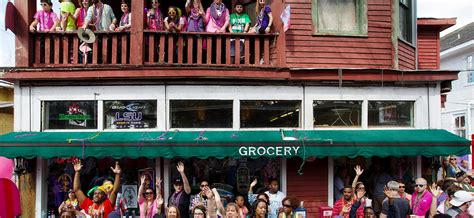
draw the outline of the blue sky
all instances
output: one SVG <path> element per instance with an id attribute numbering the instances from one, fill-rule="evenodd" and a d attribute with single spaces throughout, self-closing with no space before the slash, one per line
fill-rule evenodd
<path id="1" fill-rule="evenodd" d="M 443 35 L 469 23 L 474 21 L 474 0 L 453 0 L 449 1 L 443 0 L 418 0 L 418 17 L 452 18 L 457 16 L 457 25 L 446 30 L 441 34 Z M 0 0 L 0 37 L 1 41 L 0 46 L 0 67 L 13 67 L 14 65 L 15 48 L 14 35 L 11 31 L 5 31 L 4 23 L 5 9 L 8 0 Z M 58 11 L 58 7 L 59 5 L 58 0 L 52 0 L 54 7 L 54 11 Z M 40 8 L 39 4 L 37 8 Z"/>

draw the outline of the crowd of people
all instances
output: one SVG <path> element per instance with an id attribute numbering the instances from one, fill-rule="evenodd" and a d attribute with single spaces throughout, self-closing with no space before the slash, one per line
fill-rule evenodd
<path id="1" fill-rule="evenodd" d="M 365 184 L 358 181 L 364 170 L 359 166 L 354 167 L 355 175 L 352 185 L 345 185 L 340 176 L 348 175 L 340 170 L 335 179 L 335 194 L 337 201 L 335 202 L 333 210 L 333 216 L 350 217 L 394 217 L 399 218 L 411 216 L 420 217 L 473 217 L 474 213 L 474 190 L 471 184 L 472 175 L 467 165 L 459 167 L 455 156 L 448 157 L 449 163 L 444 168 L 446 177 L 430 186 L 425 178 L 418 178 L 415 180 L 414 191 L 412 194 L 406 193 L 406 185 L 402 180 L 396 181 L 378 165 L 375 169 L 371 198 L 367 194 Z M 337 199 L 339 195 L 341 199 Z M 465 171 L 461 170 L 462 167 Z"/>
<path id="2" fill-rule="evenodd" d="M 176 166 L 179 176 L 172 180 L 173 192 L 165 203 L 162 193 L 161 179 L 157 178 L 154 186 L 145 175 L 141 175 L 137 199 L 141 218 L 163 217 L 172 218 L 186 218 L 190 217 L 201 218 L 211 217 L 242 218 L 250 217 L 263 218 L 289 218 L 294 217 L 294 210 L 301 204 L 296 198 L 288 197 L 279 190 L 279 181 L 271 178 L 268 187 L 254 193 L 254 189 L 258 182 L 255 178 L 250 185 L 248 192 L 248 196 L 238 195 L 228 201 L 220 195 L 217 189 L 212 187 L 208 181 L 200 181 L 200 192 L 191 198 L 191 188 L 185 172 L 185 165 L 179 161 Z M 80 159 L 74 159 L 73 166 L 75 173 L 73 181 L 73 188 L 68 193 L 68 199 L 63 202 L 59 208 L 60 217 L 101 217 L 120 217 L 126 210 L 122 204 L 122 200 L 119 196 L 121 169 L 117 161 L 111 171 L 116 175 L 114 179 L 105 179 L 101 185 L 94 187 L 85 194 L 81 188 L 80 177 L 83 166 Z"/>
<path id="3" fill-rule="evenodd" d="M 256 13 L 257 19 L 254 26 L 250 27 L 251 21 L 249 16 L 244 11 L 244 4 L 240 2 L 236 2 L 233 8 L 235 13 L 231 13 L 225 4 L 220 0 L 215 0 L 205 11 L 200 0 L 187 0 L 184 14 L 179 6 L 169 6 L 166 15 L 162 14 L 159 0 L 150 0 L 149 4 L 144 10 L 144 25 L 147 30 L 165 31 L 172 32 L 214 32 L 221 33 L 225 32 L 238 33 L 269 33 L 273 22 L 273 17 L 270 6 L 266 4 L 266 0 L 258 0 L 256 7 Z M 31 32 L 72 31 L 80 28 L 85 29 L 90 29 L 94 31 L 129 31 L 132 25 L 131 18 L 131 5 L 129 0 L 121 0 L 121 7 L 122 15 L 119 21 L 117 20 L 113 10 L 109 5 L 102 2 L 102 0 L 80 0 L 76 4 L 70 0 L 60 0 L 60 12 L 59 17 L 53 10 L 53 3 L 49 0 L 41 0 L 41 4 L 42 10 L 37 11 L 34 16 L 34 20 L 29 27 Z"/>

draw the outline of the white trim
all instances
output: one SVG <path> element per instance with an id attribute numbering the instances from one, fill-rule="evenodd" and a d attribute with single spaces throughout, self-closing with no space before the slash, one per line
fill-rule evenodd
<path id="1" fill-rule="evenodd" d="M 0 80 L 0 87 L 10 89 L 14 89 L 14 83 L 8 82 L 9 81 Z"/>
<path id="2" fill-rule="evenodd" d="M 47 211 L 47 182 L 46 173 L 47 167 L 45 166 L 45 162 L 43 158 L 39 157 L 36 160 L 36 179 L 35 184 L 36 182 L 35 203 L 35 217 L 46 217 Z"/>
<path id="3" fill-rule="evenodd" d="M 334 161 L 333 157 L 328 157 L 328 201 L 328 205 L 332 207 L 334 203 Z"/>
<path id="4" fill-rule="evenodd" d="M 103 131 L 105 129 L 104 126 L 104 101 L 102 100 L 98 100 L 97 103 L 97 128 L 99 131 Z M 109 130 L 108 128 L 107 130 Z M 101 115 L 103 116 L 100 116 Z"/>
<path id="5" fill-rule="evenodd" d="M 164 198 L 164 204 L 166 209 L 168 206 L 168 201 L 170 194 L 170 189 L 169 191 L 170 183 L 170 179 L 171 181 L 170 174 L 170 168 L 171 160 L 166 158 L 165 160 L 164 158 L 163 176 L 164 176 L 163 180 Z"/>
<path id="6" fill-rule="evenodd" d="M 470 46 L 474 46 L 474 40 L 471 40 L 456 46 L 448 49 L 441 52 L 440 53 L 440 59 L 447 58 L 452 55 L 462 52 L 464 49 L 468 50 Z"/>
<path id="7" fill-rule="evenodd" d="M 287 194 L 287 163 L 287 159 L 285 158 L 281 158 L 281 173 L 280 177 L 281 185 L 281 190 L 286 196 Z"/>
<path id="8" fill-rule="evenodd" d="M 232 129 L 235 130 L 239 130 L 240 126 L 240 100 L 238 99 L 234 99 L 233 102 L 233 108 L 232 115 L 233 113 Z"/>
<path id="9" fill-rule="evenodd" d="M 155 160 L 155 181 L 156 183 L 156 178 L 161 178 L 163 181 L 163 178 L 161 172 L 161 157 L 156 157 Z M 159 190 L 156 190 L 156 191 L 157 194 Z M 159 184 L 162 185 L 164 184 Z M 156 187 L 154 188 L 156 189 Z"/>

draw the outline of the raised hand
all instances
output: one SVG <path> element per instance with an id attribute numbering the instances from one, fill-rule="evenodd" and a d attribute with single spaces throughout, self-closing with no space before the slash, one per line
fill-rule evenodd
<path id="1" fill-rule="evenodd" d="M 356 173 L 356 175 L 360 176 L 365 171 L 359 166 L 361 165 L 356 165 L 356 167 L 354 169 Z"/>
<path id="2" fill-rule="evenodd" d="M 143 174 L 140 179 L 140 185 L 144 185 L 145 184 L 146 176 Z"/>
<path id="3" fill-rule="evenodd" d="M 185 168 L 183 163 L 181 162 L 182 161 L 178 162 L 177 166 L 176 166 L 179 173 L 184 173 Z"/>
<path id="4" fill-rule="evenodd" d="M 118 162 L 115 162 L 115 168 L 111 167 L 111 170 L 116 174 L 121 174 L 121 169 Z"/>
<path id="5" fill-rule="evenodd" d="M 155 185 L 157 190 L 161 188 L 162 179 L 158 177 L 158 178 L 155 179 Z"/>
<path id="6" fill-rule="evenodd" d="M 438 187 L 436 183 L 433 183 L 430 187 L 429 185 L 429 189 L 433 196 L 433 197 L 437 197 L 435 198 L 439 197 L 440 193 L 441 195 L 441 188 L 439 186 Z"/>
<path id="7" fill-rule="evenodd" d="M 387 197 L 387 198 L 391 199 L 389 198 L 393 198 L 391 190 L 389 190 L 389 189 L 386 185 L 384 188 L 384 193 Z"/>
<path id="8" fill-rule="evenodd" d="M 163 206 L 164 201 L 163 196 L 162 198 L 161 194 L 157 194 L 156 201 L 157 199 L 157 205 L 161 206 L 162 204 Z"/>
<path id="9" fill-rule="evenodd" d="M 83 165 L 81 164 L 81 160 L 79 159 L 75 159 L 74 161 L 73 159 L 73 164 L 75 172 L 78 172 L 82 169 Z"/>
<path id="10" fill-rule="evenodd" d="M 255 186 L 257 183 L 257 179 L 255 178 L 250 185 L 251 187 L 255 187 Z"/>
<path id="11" fill-rule="evenodd" d="M 204 188 L 203 186 L 203 191 L 205 195 L 208 199 L 211 199 L 213 197 L 213 193 L 211 189 L 207 186 L 205 186 Z"/>

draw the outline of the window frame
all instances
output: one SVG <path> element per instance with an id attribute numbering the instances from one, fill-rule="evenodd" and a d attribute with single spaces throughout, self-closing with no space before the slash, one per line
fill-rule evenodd
<path id="1" fill-rule="evenodd" d="M 311 13 L 312 19 L 312 34 L 316 36 L 320 35 L 341 36 L 367 37 L 368 37 L 368 5 L 367 0 L 355 0 L 356 4 L 356 16 L 357 20 L 356 23 L 358 31 L 343 31 L 339 30 L 335 31 L 323 30 L 319 30 L 318 25 L 318 0 L 312 0 L 312 4 L 311 8 L 312 14 Z"/>
<path id="2" fill-rule="evenodd" d="M 131 131 L 150 130 L 157 129 L 158 125 L 158 121 L 159 111 L 158 107 L 159 107 L 158 103 L 156 99 L 138 99 L 134 100 L 122 99 L 117 100 L 115 99 L 110 99 L 106 100 L 102 100 L 101 102 L 102 106 L 103 109 L 101 114 L 102 124 L 102 129 L 105 131 Z M 107 119 L 106 117 L 107 113 L 106 108 L 106 102 L 110 102 L 111 101 L 125 101 L 134 102 L 132 101 L 141 102 L 153 102 L 155 107 L 155 120 L 154 118 L 155 123 L 155 127 L 139 128 L 107 128 L 107 122 L 106 124 Z"/>
<path id="3" fill-rule="evenodd" d="M 367 126 L 369 129 L 384 128 L 390 129 L 405 128 L 416 128 L 416 104 L 416 100 L 378 100 L 372 99 L 367 101 L 367 111 L 365 111 L 367 114 Z M 370 122 L 370 103 L 372 102 L 407 102 L 412 103 L 411 106 L 410 117 L 411 115 L 410 125 L 405 126 L 401 125 L 371 125 Z"/>
<path id="4" fill-rule="evenodd" d="M 362 100 L 351 100 L 353 99 L 347 100 L 327 100 L 313 99 L 312 102 L 312 106 L 311 110 L 313 111 L 313 128 L 316 129 L 362 129 L 363 127 L 364 107 L 364 101 Z M 315 125 L 316 120 L 317 118 L 315 114 L 314 115 L 315 108 L 314 104 L 318 101 L 331 102 L 341 101 L 348 102 L 352 101 L 353 102 L 360 102 L 360 108 L 359 120 L 360 124 L 357 126 L 358 125 L 350 126 L 321 126 Z M 341 120 L 342 119 L 342 115 L 337 115 L 340 116 L 341 116 Z"/>
<path id="5" fill-rule="evenodd" d="M 303 111 L 302 107 L 304 107 L 303 102 L 303 100 L 296 99 L 290 100 L 284 99 L 286 100 L 278 99 L 266 99 L 268 100 L 262 99 L 240 99 L 238 100 L 239 110 L 239 129 L 253 130 L 264 129 L 299 129 L 303 128 L 302 123 Z M 293 101 L 298 102 L 299 106 L 297 123 L 298 122 L 296 127 L 287 126 L 269 127 L 243 127 L 242 124 L 242 106 L 243 102 L 252 102 L 254 101 Z"/>
<path id="6" fill-rule="evenodd" d="M 397 19 L 398 19 L 397 26 L 398 31 L 397 38 L 402 41 L 410 45 L 415 46 L 416 44 L 417 31 L 416 16 L 417 18 L 416 11 L 416 2 L 413 0 L 398 0 L 397 6 L 395 7 L 398 7 L 397 14 L 398 14 Z M 401 7 L 405 7 L 407 10 L 407 16 L 405 25 L 407 25 L 406 30 L 407 28 L 407 37 L 409 38 L 402 37 L 402 32 L 400 27 L 401 23 L 401 19 L 400 18 L 401 14 L 400 11 Z"/>
<path id="7" fill-rule="evenodd" d="M 466 58 L 466 68 L 467 84 L 472 85 L 470 84 L 474 84 L 474 74 L 473 59 L 473 55 L 468 55 Z"/>
<path id="8" fill-rule="evenodd" d="M 466 138 L 467 134 L 466 121 L 466 114 L 454 114 L 453 117 L 453 130 L 454 134 L 458 135 L 460 137 Z M 464 125 L 462 125 L 461 119 L 462 117 L 464 121 Z M 464 133 L 462 134 L 458 134 L 462 132 Z"/>
<path id="9" fill-rule="evenodd" d="M 85 132 L 90 131 L 96 131 L 100 129 L 100 117 L 101 113 L 99 109 L 100 107 L 101 102 L 97 100 L 86 100 L 82 99 L 80 100 L 41 100 L 40 103 L 41 106 L 40 111 L 40 124 L 41 132 L 60 132 L 77 131 L 81 131 Z M 49 128 L 49 123 L 47 127 L 46 125 L 50 122 L 45 120 L 49 118 L 49 113 L 47 117 L 46 111 L 47 113 L 46 106 L 47 102 L 94 102 L 95 104 L 95 110 L 96 112 L 95 117 L 96 127 L 94 128 L 86 128 L 82 129 L 60 128 L 57 129 Z"/>

